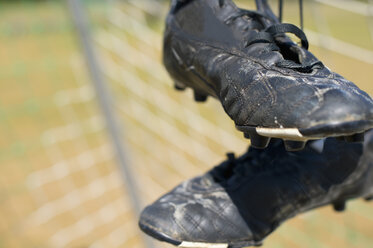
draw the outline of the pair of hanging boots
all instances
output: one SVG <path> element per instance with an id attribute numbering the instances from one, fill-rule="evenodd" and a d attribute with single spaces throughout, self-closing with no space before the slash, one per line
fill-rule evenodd
<path id="1" fill-rule="evenodd" d="M 193 89 L 195 101 L 205 101 L 209 95 L 218 99 L 237 127 L 252 142 L 248 152 L 237 159 L 230 153 L 227 160 L 202 176 L 186 181 L 145 209 L 140 218 L 139 225 L 144 232 L 158 239 L 183 247 L 241 247 L 258 245 L 284 221 L 300 213 L 331 203 L 337 211 L 343 210 L 347 200 L 360 197 L 368 199 L 373 195 L 373 131 L 365 133 L 373 127 L 373 101 L 368 95 L 351 82 L 331 71 L 308 50 L 308 41 L 303 31 L 294 25 L 281 23 L 269 6 L 266 0 L 256 0 L 257 10 L 246 10 L 238 8 L 231 0 L 172 0 L 170 13 L 167 18 L 164 42 L 164 63 L 175 83 L 175 89 L 182 90 L 188 87 Z M 295 34 L 302 42 L 299 47 L 285 33 Z"/>

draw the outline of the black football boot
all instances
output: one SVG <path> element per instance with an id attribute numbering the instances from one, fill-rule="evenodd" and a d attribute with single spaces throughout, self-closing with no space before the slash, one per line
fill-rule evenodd
<path id="1" fill-rule="evenodd" d="M 144 209 L 141 215 L 139 223 L 141 229 L 149 235 L 157 239 L 182 247 L 196 247 L 235 248 L 249 246 L 257 246 L 284 221 L 300 213 L 329 204 L 333 205 L 336 211 L 343 211 L 347 200 L 360 197 L 368 199 L 373 195 L 373 132 L 366 134 L 365 143 L 349 143 L 332 138 L 309 142 L 303 151 L 295 152 L 286 152 L 280 139 L 273 139 L 266 150 L 250 148 L 248 152 L 238 158 L 234 158 L 233 154 L 229 155 L 229 159 L 205 174 L 184 182 L 152 204 Z"/>
<path id="2" fill-rule="evenodd" d="M 167 18 L 164 36 L 163 61 L 165 66 L 175 83 L 176 89 L 193 88 L 196 101 L 205 101 L 208 95 L 219 99 L 225 111 L 234 121 L 238 129 L 251 139 L 251 145 L 257 148 L 266 148 L 271 137 L 284 139 L 287 150 L 301 150 L 307 140 L 335 136 L 345 136 L 347 140 L 361 141 L 362 132 L 373 127 L 373 101 L 368 95 L 351 82 L 331 71 L 320 61 L 308 51 L 308 41 L 303 31 L 291 24 L 282 24 L 273 13 L 265 0 L 256 0 L 258 11 L 239 9 L 231 0 L 172 0 L 171 9 Z M 284 33 L 292 33 L 301 39 L 301 46 L 296 45 Z"/>

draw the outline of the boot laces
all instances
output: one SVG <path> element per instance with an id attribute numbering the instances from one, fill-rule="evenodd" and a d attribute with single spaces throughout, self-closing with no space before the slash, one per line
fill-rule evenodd
<path id="1" fill-rule="evenodd" d="M 249 37 L 246 43 L 246 47 L 259 43 L 268 43 L 267 49 L 273 51 L 280 51 L 280 49 L 276 43 L 276 38 L 279 37 L 284 36 L 285 33 L 289 33 L 293 34 L 300 39 L 301 43 L 301 47 L 308 51 L 309 45 L 308 40 L 303 30 L 303 4 L 302 0 L 298 0 L 300 1 L 299 7 L 300 5 L 301 28 L 289 23 L 281 23 L 282 16 L 283 2 L 284 1 L 280 0 L 279 5 L 280 11 L 279 9 L 280 22 L 269 26 L 253 35 Z M 292 60 L 286 60 L 286 59 L 275 64 L 278 65 L 277 66 L 296 70 L 302 72 L 307 72 L 311 71 L 315 67 L 322 67 L 322 63 L 319 61 L 314 61 L 310 63 L 298 63 Z M 240 9 L 233 15 L 226 20 L 227 25 L 240 17 L 246 16 L 260 21 L 263 19 L 272 20 L 263 13 L 258 11 L 241 9 Z M 219 4 L 224 4 L 224 0 L 219 0 Z"/>
<path id="2" fill-rule="evenodd" d="M 300 26 L 303 31 L 304 26 L 303 9 L 303 0 L 299 0 L 299 6 L 300 22 Z M 283 16 L 283 0 L 279 0 L 279 21 L 282 22 Z"/>
<path id="3" fill-rule="evenodd" d="M 303 0 L 299 0 L 299 5 L 300 21 L 300 25 L 302 31 L 304 26 L 303 9 Z M 279 0 L 279 20 L 281 24 L 283 17 L 283 0 Z M 219 0 L 219 5 L 221 8 L 224 4 L 224 0 Z"/>

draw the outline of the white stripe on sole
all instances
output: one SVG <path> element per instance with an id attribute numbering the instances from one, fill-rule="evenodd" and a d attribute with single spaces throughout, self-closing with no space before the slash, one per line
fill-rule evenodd
<path id="1" fill-rule="evenodd" d="M 302 141 L 306 141 L 312 139 L 320 139 L 316 137 L 307 137 L 302 135 L 297 128 L 272 128 L 256 127 L 256 131 L 259 135 L 267 137 L 275 138 L 279 138 L 287 140 Z"/>
<path id="2" fill-rule="evenodd" d="M 179 247 L 190 248 L 228 248 L 228 244 L 218 243 L 205 243 L 193 242 L 189 242 L 183 241 L 179 246 Z"/>

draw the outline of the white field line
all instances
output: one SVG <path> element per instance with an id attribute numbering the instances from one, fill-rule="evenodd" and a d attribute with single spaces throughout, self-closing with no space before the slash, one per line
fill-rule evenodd
<path id="1" fill-rule="evenodd" d="M 145 153 L 142 151 L 135 153 L 138 159 L 138 162 L 136 167 L 136 171 L 138 171 L 141 179 L 141 181 L 147 182 L 147 179 L 143 181 L 143 177 L 153 178 L 157 183 L 162 190 L 160 192 L 162 193 L 165 189 L 169 189 L 179 183 L 183 180 L 185 180 L 187 176 L 193 176 L 201 173 L 202 168 L 194 169 L 196 166 L 190 162 L 185 162 L 186 160 L 184 156 L 178 154 L 177 158 L 180 158 L 180 160 L 172 160 L 167 156 L 170 151 L 166 151 L 161 154 L 169 160 L 165 161 L 165 159 L 161 160 L 156 152 Z M 184 169 L 189 171 L 184 173 L 178 169 L 181 167 L 179 165 L 184 166 Z M 163 147 L 164 148 L 160 151 L 167 150 L 167 147 Z M 165 178 L 170 180 L 164 180 Z"/>
<path id="2" fill-rule="evenodd" d="M 135 172 L 139 175 L 139 179 L 144 186 L 139 189 L 145 197 L 145 199 L 152 200 L 169 190 L 187 177 L 191 177 L 200 174 L 205 170 L 199 165 L 199 166 L 186 159 L 185 155 L 180 154 L 180 152 L 175 152 L 173 148 L 164 144 L 161 144 L 160 140 L 149 135 L 144 135 L 144 132 L 137 132 L 130 135 L 129 139 L 136 147 L 132 150 L 134 159 L 133 164 L 136 164 Z M 170 180 L 163 180 L 166 178 L 173 178 Z M 147 142 L 143 142 L 145 137 Z M 169 171 L 164 173 L 165 169 Z M 212 163 L 208 166 L 211 167 Z M 162 186 L 160 182 L 160 181 L 162 181 Z"/>
<path id="3" fill-rule="evenodd" d="M 58 162 L 47 168 L 30 173 L 26 180 L 28 187 L 32 190 L 40 187 L 48 183 L 51 183 L 64 178 L 68 176 L 73 173 L 80 171 L 85 170 L 93 166 L 113 159 L 113 153 L 111 152 L 111 148 L 108 144 L 104 144 L 97 148 L 88 150 L 71 158 Z"/>
<path id="4" fill-rule="evenodd" d="M 88 247 L 91 248 L 106 248 L 127 247 L 122 245 L 130 239 L 136 236 L 138 233 L 137 229 L 133 227 L 137 225 L 131 221 L 125 223 L 112 231 L 102 238 L 96 241 Z"/>
<path id="5" fill-rule="evenodd" d="M 139 147 L 139 150 L 144 153 L 149 154 L 153 161 L 152 163 L 149 163 L 149 166 L 153 166 L 157 168 L 159 164 L 170 166 L 182 176 L 188 175 L 192 173 L 193 175 L 197 174 L 201 172 L 201 166 L 196 165 L 192 162 L 187 160 L 184 154 L 176 151 L 168 146 L 163 144 L 160 140 L 142 131 L 140 131 L 129 137 L 129 140 Z M 138 159 L 144 157 L 144 155 L 138 155 Z"/>
<path id="6" fill-rule="evenodd" d="M 161 35 L 148 27 L 138 20 L 140 15 L 140 19 L 145 19 L 144 14 L 140 12 L 137 16 L 133 16 L 133 12 L 129 12 L 132 16 L 129 15 L 118 9 L 113 9 L 111 14 L 108 16 L 108 20 L 113 26 L 130 33 L 134 35 L 138 39 L 148 45 L 152 46 L 159 51 L 160 51 L 161 46 L 156 46 L 154 45 L 160 43 L 160 39 Z"/>
<path id="7" fill-rule="evenodd" d="M 128 3 L 132 5 L 136 8 L 149 14 L 156 16 L 160 16 L 164 10 L 164 5 L 163 5 L 156 1 L 140 0 L 129 0 Z"/>
<path id="8" fill-rule="evenodd" d="M 70 123 L 63 126 L 56 127 L 45 131 L 41 136 L 42 143 L 48 146 L 61 142 L 75 139 L 80 137 L 85 134 L 94 133 L 104 130 L 104 124 L 101 116 L 93 116 L 88 119 L 77 122 Z"/>
<path id="9" fill-rule="evenodd" d="M 95 97 L 95 93 L 92 88 L 90 84 L 86 84 L 82 86 L 80 86 L 80 87 L 68 90 L 62 90 L 57 93 L 56 93 L 54 98 L 55 102 L 58 107 L 62 107 L 68 104 L 79 103 L 87 102 L 93 100 Z"/>
<path id="10" fill-rule="evenodd" d="M 97 228 L 101 228 L 105 224 L 112 222 L 117 218 L 131 209 L 127 204 L 125 204 L 122 198 L 116 200 L 105 205 L 98 210 L 80 219 L 75 223 L 69 226 L 62 228 L 51 237 L 48 240 L 52 247 L 68 247 L 68 244 L 75 240 L 92 232 Z M 120 179 L 117 179 L 115 181 L 119 183 Z M 111 180 L 114 178 L 104 178 Z M 121 184 L 117 186 L 122 186 Z M 117 177 L 117 175 L 114 176 Z"/>
<path id="11" fill-rule="evenodd" d="M 91 91 L 94 91 L 89 79 L 84 69 L 85 63 L 83 63 L 83 59 L 74 61 L 71 65 L 73 70 L 75 81 L 81 83 L 81 84 L 85 83 L 89 87 Z M 101 114 L 99 109 L 95 109 L 98 113 L 100 115 L 93 119 L 91 118 L 92 122 L 91 122 L 93 131 L 97 132 L 99 131 L 103 131 L 106 127 L 104 120 L 104 118 Z M 91 149 L 91 146 L 88 141 L 86 135 L 79 139 L 82 142 L 75 142 L 76 146 L 76 150 L 83 151 Z M 75 108 L 69 107 L 71 108 L 59 108 L 64 110 L 65 114 L 63 115 L 74 120 L 82 118 L 77 112 Z M 89 181 L 93 180 L 100 175 L 98 168 L 94 167 L 94 170 L 91 169 L 85 172 L 84 175 Z M 83 104 L 88 113 L 92 111 L 92 107 L 88 104 Z M 112 162 L 112 169 L 120 173 L 117 167 Z M 108 144 L 106 140 L 105 140 L 100 143 Z M 112 159 L 114 159 L 114 154 L 111 150 L 112 155 Z M 78 147 L 77 144 L 82 144 L 81 147 Z M 94 93 L 92 97 L 97 97 Z"/>
<path id="12" fill-rule="evenodd" d="M 363 243 L 368 244 L 373 242 L 373 239 L 371 235 L 363 232 L 358 232 L 359 228 L 356 228 L 352 222 L 347 221 L 346 222 L 342 219 L 338 219 L 328 223 L 328 228 L 330 228 L 334 231 L 334 235 L 330 236 L 330 240 L 336 239 L 340 239 L 341 243 L 345 240 L 346 240 L 345 233 L 355 233 L 356 240 L 360 240 Z M 316 219 L 324 220 L 328 218 L 329 217 L 329 213 L 325 213 L 320 211 L 315 211 L 314 214 L 314 218 Z M 346 217 L 346 221 L 347 219 L 352 219 L 356 220 L 356 216 L 355 218 L 353 213 L 352 215 L 351 213 L 351 217 Z M 356 247 L 360 247 L 357 245 L 356 243 Z"/>
<path id="13" fill-rule="evenodd" d="M 51 165 L 56 165 L 52 167 L 53 172 L 58 178 L 62 177 L 66 177 L 66 180 L 61 181 L 56 185 L 54 187 L 65 193 L 74 191 L 76 187 L 75 183 L 68 177 L 69 173 L 68 166 L 66 163 L 66 159 L 64 154 L 56 143 L 53 143 L 53 138 L 49 139 L 54 135 L 47 135 L 41 137 L 42 144 L 50 161 Z M 35 199 L 38 206 L 42 206 L 51 201 L 49 197 L 44 190 L 44 188 L 39 188 L 40 184 L 44 178 L 34 180 L 33 179 L 32 175 L 37 175 L 39 171 L 43 171 L 46 169 L 41 169 L 28 175 L 26 183 L 32 193 L 32 197 Z M 80 218 L 85 212 L 84 208 L 81 208 L 77 211 L 72 212 L 73 218 Z M 68 127 L 72 133 L 76 134 L 81 132 L 79 127 L 72 125 Z M 65 110 L 71 106 L 64 106 L 61 111 L 60 107 L 59 109 L 64 120 L 68 123 L 66 120 Z M 83 162 L 85 165 L 89 164 L 89 160 Z M 76 146 L 81 144 L 79 139 L 79 144 L 73 144 Z M 78 118 L 73 118 L 72 120 L 76 121 Z M 87 149 L 79 149 L 83 151 Z M 51 170 L 51 167 L 46 168 Z M 46 212 L 47 215 L 50 214 Z M 71 122 L 70 120 L 67 121 Z M 46 178 L 51 179 L 47 177 Z"/>
<path id="14" fill-rule="evenodd" d="M 228 142 L 223 144 L 228 146 L 233 145 L 234 147 L 243 142 L 243 140 L 237 138 L 237 137 L 222 129 L 216 124 L 202 117 L 201 116 L 180 103 L 165 95 L 162 91 L 156 88 L 151 84 L 146 84 L 133 73 L 129 73 L 124 70 L 116 70 L 118 73 L 115 72 L 115 67 L 122 68 L 109 60 L 105 60 L 105 72 L 109 77 L 122 85 L 125 89 L 129 89 L 132 93 L 145 102 L 148 102 L 152 104 L 156 104 L 162 115 L 167 114 L 166 118 L 168 119 L 173 118 L 181 122 L 189 122 L 194 124 L 190 125 L 195 131 L 221 144 L 221 142 Z"/>
<path id="15" fill-rule="evenodd" d="M 70 104 L 66 106 L 59 106 L 59 111 L 66 124 L 71 122 L 82 119 L 82 116 L 77 112 L 77 108 Z M 84 151 L 91 150 L 92 148 L 89 143 L 86 135 L 81 135 L 81 137 L 71 144 L 73 150 L 82 152 Z M 89 91 L 93 89 L 86 76 L 82 72 L 84 71 L 84 67 L 80 66 L 81 67 L 74 67 L 74 64 L 71 64 L 75 79 L 76 82 L 84 82 Z M 95 179 L 100 176 L 100 172 L 96 166 L 94 166 L 90 169 L 84 171 L 83 176 L 87 181 L 91 181 Z M 89 105 L 95 103 L 93 101 L 89 102 L 81 101 L 79 93 L 75 99 L 84 103 L 80 104 L 80 108 L 85 108 L 87 113 L 91 113 L 93 109 Z M 72 127 L 76 128 L 73 132 L 82 133 L 85 132 L 81 130 L 85 127 L 78 125 Z M 93 124 L 97 124 L 98 127 L 104 128 L 103 118 L 101 124 L 96 122 L 98 119 L 93 119 L 94 123 Z M 60 182 L 66 184 L 67 179 Z M 92 98 L 94 98 L 96 94 L 92 94 Z M 70 179 L 72 185 L 75 183 Z M 102 141 L 102 143 L 106 143 L 106 141 Z M 70 93 L 75 93 L 75 90 Z"/>
<path id="16" fill-rule="evenodd" d="M 55 102 L 58 107 L 65 122 L 69 124 L 47 130 L 41 137 L 42 143 L 51 162 L 52 166 L 34 172 L 29 175 L 26 183 L 30 190 L 34 190 L 32 195 L 36 200 L 39 207 L 26 219 L 26 225 L 31 227 L 39 226 L 50 221 L 59 214 L 66 212 L 74 208 L 79 207 L 76 211 L 71 212 L 75 219 L 81 219 L 86 213 L 85 208 L 81 205 L 86 201 L 98 197 L 112 188 L 119 188 L 123 187 L 120 179 L 116 180 L 117 174 L 113 172 L 111 177 L 103 184 L 102 182 L 105 178 L 96 179 L 92 170 L 84 174 L 85 176 L 90 175 L 90 183 L 81 188 L 77 188 L 73 181 L 68 176 L 73 172 L 87 169 L 100 162 L 111 160 L 113 156 L 110 149 L 107 144 L 92 150 L 83 134 L 91 132 L 96 132 L 103 129 L 103 123 L 100 116 L 93 116 L 80 122 L 81 117 L 77 116 L 72 108 L 71 104 L 78 103 L 85 103 L 94 99 L 94 93 L 87 83 L 83 85 L 77 80 L 79 87 L 58 92 L 55 96 Z M 57 143 L 63 141 L 76 139 L 79 138 L 73 145 L 78 151 L 86 151 L 72 158 L 66 159 L 59 147 Z M 51 201 L 40 187 L 50 182 L 55 182 L 63 178 L 67 180 L 60 181 L 57 186 L 63 194 L 56 200 Z M 60 230 L 58 226 L 55 226 L 56 231 Z M 101 214 L 105 213 L 104 209 Z"/>
<path id="17" fill-rule="evenodd" d="M 90 148 L 84 134 L 99 132 L 104 129 L 104 124 L 102 119 L 99 115 L 93 116 L 85 120 L 76 121 L 80 119 L 75 113 L 74 109 L 72 109 L 71 104 L 78 103 L 87 102 L 95 97 L 91 88 L 85 79 L 82 86 L 83 80 L 77 76 L 78 67 L 82 68 L 83 64 L 75 58 L 71 64 L 73 69 L 76 81 L 80 83 L 80 87 L 61 91 L 55 94 L 55 101 L 63 118 L 67 124 L 66 125 L 50 129 L 44 132 L 41 136 L 41 141 L 47 152 L 53 165 L 45 169 L 35 171 L 29 175 L 27 180 L 28 186 L 32 189 L 38 188 L 43 185 L 66 177 L 71 173 L 81 170 L 87 169 L 100 162 L 107 161 L 114 157 L 110 153 L 110 148 L 106 144 L 93 150 Z M 66 159 L 56 144 L 60 142 L 73 140 L 80 138 L 74 145 L 77 149 L 84 152 L 70 159 Z M 61 188 L 65 191 L 67 189 Z"/>
<path id="18" fill-rule="evenodd" d="M 160 61 L 150 56 L 142 51 L 138 48 L 130 45 L 124 40 L 122 40 L 126 38 L 119 37 L 107 31 L 100 31 L 96 36 L 96 42 L 101 46 L 108 51 L 115 53 L 121 60 L 125 61 L 135 67 L 137 67 L 145 71 L 150 75 L 156 79 L 163 85 L 167 84 L 170 80 L 164 68 L 160 63 Z"/>
<path id="19" fill-rule="evenodd" d="M 164 180 L 166 178 L 170 178 L 171 181 L 175 181 L 174 179 L 182 180 L 186 174 L 182 174 L 179 170 L 174 167 L 174 164 L 171 164 L 169 160 L 167 154 L 171 151 L 166 151 L 160 155 L 160 150 L 157 148 L 155 152 L 151 151 L 145 155 L 142 152 L 142 157 L 140 157 L 139 162 L 143 162 L 141 164 L 137 162 L 136 171 L 141 171 L 141 173 L 138 173 L 140 178 L 144 176 L 151 177 L 159 181 L 162 188 L 167 189 L 167 187 L 173 186 L 175 185 L 169 185 L 169 182 Z M 184 164 L 186 170 L 194 167 L 189 164 Z M 141 156 L 140 153 L 137 153 L 137 157 Z M 166 158 L 160 159 L 161 155 Z M 148 181 L 140 179 L 140 181 Z M 179 160 L 174 162 L 179 163 Z M 142 146 L 139 143 L 138 146 Z M 167 159 L 168 161 L 164 161 Z M 151 140 L 148 141 L 151 142 Z M 191 173 L 187 172 L 189 174 Z"/>
<path id="20" fill-rule="evenodd" d="M 164 175 L 163 176 L 167 175 L 167 177 L 169 177 L 174 176 L 169 173 L 169 172 L 164 170 L 160 170 L 159 166 L 157 166 L 156 170 L 152 170 L 153 174 L 156 175 L 158 174 L 158 178 L 163 178 L 160 174 Z M 146 184 L 148 184 L 151 182 L 152 185 L 148 185 L 147 188 L 152 189 L 157 187 L 155 182 L 150 180 L 150 178 L 147 178 L 146 180 Z M 79 78 L 77 77 L 80 75 L 77 75 L 76 74 L 78 82 L 79 80 L 82 81 L 83 79 L 81 74 Z M 149 162 L 147 167 L 149 170 L 149 167 L 153 164 Z M 184 166 L 185 169 L 189 169 L 189 171 L 191 167 Z M 164 192 L 164 188 L 162 186 L 161 191 L 162 192 Z M 145 142 L 141 145 L 144 146 L 144 144 L 148 144 L 148 142 Z M 146 173 L 144 172 L 148 170 L 146 170 L 145 167 L 142 173 Z M 130 135 L 130 137 L 135 137 L 131 135 Z M 156 153 L 158 154 L 156 155 L 162 155 L 160 154 Z M 78 74 L 78 72 L 74 73 L 77 74 Z M 137 139 L 135 138 L 135 140 L 139 140 Z M 165 156 L 161 156 L 162 158 Z M 158 189 L 158 193 L 160 192 Z M 82 66 L 81 64 L 78 65 Z M 178 161 L 179 163 L 181 162 L 179 161 Z M 76 60 L 75 63 L 76 65 Z M 158 172 L 160 173 L 155 173 Z"/>
<path id="21" fill-rule="evenodd" d="M 112 190 L 123 187 L 120 177 L 116 172 L 112 172 L 112 173 L 97 179 L 82 187 L 72 190 L 56 200 L 50 201 L 40 207 L 32 213 L 31 213 L 27 219 L 28 227 L 30 228 L 42 225 L 50 221 L 58 215 L 71 210 L 78 207 L 84 203 L 90 200 L 95 199 Z M 130 206 L 126 206 L 126 210 L 128 210 Z M 123 201 L 123 198 L 120 199 Z"/>
<path id="22" fill-rule="evenodd" d="M 307 29 L 305 32 L 310 42 L 311 43 L 317 46 L 321 46 L 324 48 L 343 55 L 354 59 L 360 61 L 370 64 L 373 64 L 373 51 L 366 49 L 360 47 L 343 41 L 332 37 L 327 35 L 321 34 Z M 320 43 L 320 40 L 324 42 Z"/>
<path id="23" fill-rule="evenodd" d="M 51 137 L 41 135 L 41 143 L 49 160 L 52 165 L 60 164 L 59 168 L 65 165 L 66 160 L 64 155 L 59 146 L 55 145 L 50 145 L 52 140 L 47 139 Z M 32 191 L 32 195 L 35 200 L 37 205 L 40 205 L 50 201 L 49 197 L 47 195 L 44 190 L 36 190 Z M 62 184 L 58 184 L 57 188 L 58 188 L 62 191 L 69 191 L 69 192 L 75 188 L 75 186 L 72 181 L 66 179 Z M 39 183 L 34 181 L 33 182 L 31 175 L 35 175 L 33 174 L 46 169 L 42 168 L 31 173 L 27 176 L 26 183 L 27 187 L 31 190 L 35 189 L 35 185 Z M 62 174 L 66 170 L 61 170 Z M 77 133 L 75 129 L 74 133 Z M 50 169 L 51 167 L 46 168 Z"/>
<path id="24" fill-rule="evenodd" d="M 280 228 L 276 233 L 283 238 L 290 241 L 296 244 L 298 248 L 299 247 L 304 247 L 305 242 L 306 243 L 311 243 L 310 240 L 312 239 L 312 242 L 313 247 L 324 248 L 331 248 L 329 247 L 328 247 L 321 241 L 317 239 L 313 239 L 310 236 L 311 234 L 308 232 L 298 228 L 295 228 L 291 225 L 286 225 L 284 228 Z"/>
<path id="25" fill-rule="evenodd" d="M 369 4 L 362 2 L 354 0 L 314 0 L 317 2 L 347 11 L 355 13 L 360 15 L 367 16 L 373 16 L 373 7 Z"/>
<path id="26" fill-rule="evenodd" d="M 186 134 L 180 131 L 173 125 L 168 122 L 168 121 L 161 118 L 157 115 L 151 112 L 147 107 L 140 103 L 136 102 L 128 102 L 126 107 L 125 102 L 119 102 L 118 107 L 124 114 L 128 116 L 127 112 L 129 107 L 133 109 L 129 117 L 141 120 L 141 126 L 146 127 L 152 133 L 159 136 L 162 139 L 168 142 L 175 147 L 182 151 L 184 151 L 193 157 L 198 158 L 202 162 L 208 165 L 211 163 L 211 158 L 221 155 L 215 152 L 197 141 Z"/>
<path id="27" fill-rule="evenodd" d="M 144 176 L 153 178 L 160 182 L 160 186 L 165 189 L 169 186 L 174 186 L 172 185 L 168 185 L 164 178 L 177 178 L 182 179 L 183 175 L 176 170 L 170 170 L 170 166 L 174 166 L 164 161 L 165 160 L 161 161 L 156 157 L 156 153 L 167 158 L 167 153 L 160 154 L 160 150 L 158 148 L 154 148 L 154 152 L 147 153 L 146 155 L 139 158 L 139 161 L 143 163 L 139 164 L 136 164 L 136 172 L 140 172 L 139 175 L 139 181 L 146 182 L 147 180 L 143 180 Z M 147 142 L 155 144 L 150 140 Z M 142 155 L 136 154 L 140 157 Z M 141 144 L 138 145 L 141 146 Z"/>

